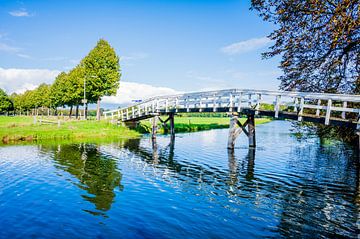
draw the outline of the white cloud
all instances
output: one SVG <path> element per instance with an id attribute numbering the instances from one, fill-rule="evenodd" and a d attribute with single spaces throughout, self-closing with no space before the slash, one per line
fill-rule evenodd
<path id="1" fill-rule="evenodd" d="M 16 10 L 9 12 L 10 15 L 16 17 L 30 17 L 34 15 L 32 14 L 30 14 L 26 9 L 22 8 L 23 9 Z"/>
<path id="2" fill-rule="evenodd" d="M 159 87 L 146 84 L 137 83 L 133 82 L 121 82 L 120 87 L 118 91 L 116 96 L 107 96 L 103 98 L 103 102 L 105 103 L 124 104 L 131 103 L 133 99 L 134 100 L 140 100 L 138 99 L 144 100 L 154 96 L 169 95 L 181 93 L 181 92 L 175 90 L 170 88 L 164 87 Z"/>
<path id="3" fill-rule="evenodd" d="M 42 83 L 52 83 L 57 75 L 61 72 L 57 70 L 41 69 L 24 69 L 10 68 L 8 69 L 0 68 L 0 88 L 5 89 L 9 93 L 15 92 L 20 93 L 26 91 L 24 90 L 33 89 Z"/>
<path id="4" fill-rule="evenodd" d="M 23 58 L 27 59 L 31 59 L 32 58 L 28 55 L 26 54 L 22 54 L 21 53 L 17 54 L 17 56 Z"/>
<path id="5" fill-rule="evenodd" d="M 14 47 L 0 42 L 0 51 L 11 53 L 15 53 L 20 51 L 20 48 Z"/>
<path id="6" fill-rule="evenodd" d="M 23 49 L 18 47 L 11 46 L 3 42 L 0 42 L 0 51 L 8 53 L 13 54 L 21 58 L 31 59 L 32 57 L 26 54 L 22 53 L 21 53 Z M 0 38 L 1 40 L 1 36 L 0 34 Z"/>
<path id="7" fill-rule="evenodd" d="M 231 55 L 242 54 L 240 53 L 248 52 L 254 50 L 259 49 L 269 44 L 271 41 L 270 39 L 266 37 L 261 37 L 263 38 L 255 38 L 231 44 L 227 46 L 221 48 L 221 52 L 225 53 L 223 54 Z"/>

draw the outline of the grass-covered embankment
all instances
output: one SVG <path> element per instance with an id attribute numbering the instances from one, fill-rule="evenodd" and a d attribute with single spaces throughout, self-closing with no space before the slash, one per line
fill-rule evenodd
<path id="1" fill-rule="evenodd" d="M 20 141 L 47 140 L 74 139 L 86 139 L 109 138 L 129 138 L 140 137 L 139 133 L 122 126 L 113 125 L 105 121 L 79 121 L 75 120 L 69 121 L 61 121 L 60 127 L 56 124 L 40 124 L 40 117 L 37 118 L 37 122 L 35 125 L 33 117 L 18 117 L 20 116 L 12 117 L 1 116 L 0 119 L 0 140 L 4 143 Z M 56 118 L 51 119 L 45 119 L 57 122 Z"/>
<path id="2" fill-rule="evenodd" d="M 103 139 L 130 138 L 140 137 L 140 133 L 151 133 L 151 125 L 149 121 L 142 121 L 140 125 L 137 129 L 133 130 L 123 126 L 118 126 L 104 120 L 100 121 L 93 121 L 61 120 L 60 128 L 58 127 L 56 118 L 43 118 L 42 121 L 50 120 L 56 124 L 40 124 L 40 117 L 36 118 L 38 123 L 34 124 L 34 118 L 23 116 L 10 117 L 2 116 L 0 119 L 0 142 L 5 143 L 12 143 L 24 141 L 66 140 L 77 141 L 91 141 Z M 228 128 L 230 120 L 228 117 L 175 117 L 175 132 L 191 132 L 215 129 Z M 260 118 L 256 120 L 256 124 L 262 124 L 270 121 L 270 119 Z M 158 133 L 164 133 L 164 128 L 159 128 Z M 238 119 L 243 123 L 247 119 L 243 118 Z"/>
<path id="3" fill-rule="evenodd" d="M 176 133 L 183 132 L 191 132 L 207 130 L 214 129 L 229 128 L 230 118 L 228 117 L 175 117 L 174 121 L 175 131 Z M 151 123 L 147 120 L 143 120 L 140 125 L 137 129 L 138 131 L 143 133 L 147 133 L 151 132 Z M 271 121 L 271 119 L 265 118 L 255 118 L 255 124 L 262 124 Z M 240 123 L 244 123 L 246 120 L 246 118 L 239 118 Z M 161 133 L 165 132 L 162 127 L 159 131 Z M 167 117 L 162 117 L 163 121 Z"/>

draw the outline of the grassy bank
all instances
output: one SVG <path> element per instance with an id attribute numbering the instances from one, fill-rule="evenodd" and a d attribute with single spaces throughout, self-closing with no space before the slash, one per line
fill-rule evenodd
<path id="1" fill-rule="evenodd" d="M 192 132 L 205 130 L 216 129 L 227 128 L 229 127 L 230 119 L 229 117 L 175 117 L 175 132 L 179 133 L 180 132 Z M 137 130 L 142 133 L 147 133 L 151 132 L 151 125 L 149 121 L 146 120 L 141 122 L 141 123 Z M 255 120 L 255 124 L 262 124 L 271 121 L 270 119 L 266 118 L 259 118 Z M 246 118 L 241 118 L 238 120 L 242 123 L 246 122 Z M 159 131 L 161 133 L 165 132 L 162 127 Z M 161 119 L 166 119 L 166 116 Z"/>
<path id="2" fill-rule="evenodd" d="M 78 139 L 116 138 L 129 138 L 140 137 L 139 133 L 124 127 L 113 125 L 105 121 L 61 121 L 60 127 L 58 127 L 57 123 L 53 124 L 39 124 L 40 118 L 38 118 L 36 125 L 32 117 L 4 117 L 0 117 L 0 138 L 3 143 L 6 143 L 20 141 L 47 140 Z M 52 119 L 46 119 L 56 122 L 56 118 Z"/>
<path id="3" fill-rule="evenodd" d="M 36 118 L 38 123 L 34 124 L 34 118 L 25 116 L 21 117 L 10 117 L 2 116 L 0 119 L 0 139 L 2 143 L 10 143 L 36 141 L 55 140 L 80 141 L 90 141 L 107 139 L 130 138 L 140 137 L 141 133 L 147 133 L 151 132 L 151 125 L 149 121 L 142 121 L 139 127 L 135 130 L 131 130 L 123 126 L 117 126 L 112 124 L 107 121 L 90 121 L 62 120 L 59 128 L 58 126 L 56 118 L 44 118 L 43 121 L 49 120 L 55 123 L 53 124 L 40 124 L 40 117 Z M 214 129 L 227 128 L 229 127 L 229 117 L 175 117 L 175 132 L 191 132 Z M 262 124 L 270 121 L 270 119 L 256 119 L 256 124 Z M 164 133 L 164 129 L 160 128 L 158 132 L 160 133 Z M 241 118 L 240 121 L 245 122 L 246 118 Z"/>

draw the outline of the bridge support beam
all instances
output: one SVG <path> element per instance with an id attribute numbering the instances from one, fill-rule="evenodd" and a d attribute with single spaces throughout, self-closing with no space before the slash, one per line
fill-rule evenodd
<path id="1" fill-rule="evenodd" d="M 249 147 L 251 148 L 255 148 L 256 146 L 255 129 L 255 120 L 254 115 L 248 115 L 248 120 L 247 118 L 248 124 L 248 136 L 247 134 L 249 141 Z"/>
<path id="2" fill-rule="evenodd" d="M 158 126 L 157 127 L 159 116 L 155 116 L 151 119 L 152 123 L 152 131 L 151 133 L 152 139 L 156 139 L 156 137 Z"/>
<path id="3" fill-rule="evenodd" d="M 171 113 L 167 116 L 169 117 L 165 120 L 162 120 L 159 116 L 159 121 L 162 123 L 164 130 L 165 133 L 168 133 L 170 131 L 171 136 L 175 135 L 174 120 L 174 113 Z M 170 130 L 167 124 L 168 121 L 170 124 Z"/>
<path id="4" fill-rule="evenodd" d="M 174 119 L 174 113 L 170 113 L 167 119 L 166 120 L 162 120 L 159 116 L 154 116 L 152 119 L 152 137 L 153 139 L 157 137 L 156 136 L 158 128 L 158 122 L 159 120 L 164 129 L 165 133 L 167 133 L 170 131 L 171 137 L 173 137 L 175 136 Z M 167 124 L 168 121 L 170 124 L 170 130 L 169 128 Z"/>
<path id="5" fill-rule="evenodd" d="M 230 124 L 228 140 L 228 149 L 234 149 L 235 145 L 235 141 L 238 136 L 243 132 L 248 137 L 249 143 L 249 147 L 251 148 L 255 148 L 256 146 L 255 131 L 255 124 L 254 115 L 250 114 L 247 117 L 247 119 L 243 125 L 238 119 L 238 116 L 234 115 L 233 114 L 230 120 Z M 246 126 L 248 127 L 246 130 Z"/>
<path id="6" fill-rule="evenodd" d="M 125 124 L 125 126 L 129 127 L 127 128 L 132 128 L 132 129 L 137 127 L 139 123 L 138 121 L 126 121 Z"/>

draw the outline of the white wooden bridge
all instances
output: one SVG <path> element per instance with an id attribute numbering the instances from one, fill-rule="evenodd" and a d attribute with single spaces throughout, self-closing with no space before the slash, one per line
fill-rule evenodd
<path id="1" fill-rule="evenodd" d="M 174 136 L 174 114 L 179 113 L 214 112 L 222 112 L 227 113 L 231 116 L 229 133 L 228 148 L 234 148 L 235 139 L 242 131 L 249 137 L 249 147 L 255 147 L 256 143 L 255 138 L 255 124 L 254 117 L 266 116 L 270 117 L 308 122 L 312 122 L 327 125 L 333 125 L 352 128 L 354 130 L 360 130 L 360 95 L 331 94 L 281 91 L 254 90 L 246 89 L 229 89 L 227 90 L 213 91 L 189 93 L 155 97 L 143 101 L 143 102 L 131 105 L 127 107 L 104 112 L 105 118 L 117 119 L 130 125 L 134 125 L 141 120 L 153 117 L 152 136 L 156 137 L 157 126 L 158 120 L 165 125 L 170 120 L 170 132 Z M 245 123 L 241 124 L 237 117 L 242 115 L 246 115 L 247 119 Z M 168 119 L 164 121 L 158 116 L 167 115 Z"/>

